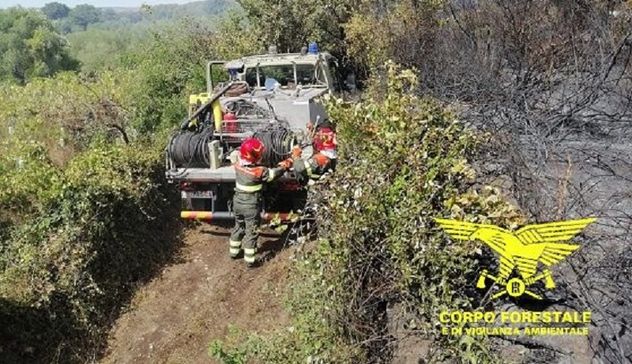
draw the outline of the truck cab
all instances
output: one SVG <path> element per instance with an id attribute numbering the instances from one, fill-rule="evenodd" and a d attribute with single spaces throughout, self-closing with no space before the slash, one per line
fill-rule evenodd
<path id="1" fill-rule="evenodd" d="M 302 53 L 292 53 L 278 54 L 275 47 L 270 47 L 268 54 L 250 56 L 228 62 L 218 61 L 209 62 L 207 72 L 208 90 L 212 90 L 216 87 L 212 81 L 213 73 L 213 66 L 222 65 L 231 73 L 233 78 L 245 83 L 250 91 L 249 95 L 239 95 L 247 98 L 257 104 L 269 104 L 278 118 L 288 121 L 293 130 L 303 129 L 308 121 L 316 122 L 326 118 L 325 110 L 318 101 L 319 97 L 337 92 L 340 88 L 333 69 L 336 63 L 336 59 L 327 52 L 319 52 L 317 48 L 311 46 L 309 50 L 303 49 Z M 229 97 L 219 99 L 225 102 L 232 101 Z"/>

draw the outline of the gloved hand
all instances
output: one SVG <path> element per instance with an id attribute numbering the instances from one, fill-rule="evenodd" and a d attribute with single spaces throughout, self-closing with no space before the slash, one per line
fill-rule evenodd
<path id="1" fill-rule="evenodd" d="M 297 145 L 295 145 L 292 149 L 291 154 L 292 158 L 300 158 L 302 154 L 302 149 Z"/>
<path id="2" fill-rule="evenodd" d="M 229 159 L 232 164 L 234 164 L 238 162 L 239 160 L 239 154 L 240 156 L 239 150 L 233 150 L 229 155 Z"/>
<path id="3" fill-rule="evenodd" d="M 289 159 L 284 160 L 280 162 L 279 162 L 278 166 L 286 170 L 288 170 L 292 167 L 293 163 L 292 159 L 288 158 Z"/>

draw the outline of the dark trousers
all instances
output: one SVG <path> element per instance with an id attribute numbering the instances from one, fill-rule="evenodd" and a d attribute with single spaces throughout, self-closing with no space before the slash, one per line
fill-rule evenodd
<path id="1" fill-rule="evenodd" d="M 250 264 L 254 263 L 256 253 L 257 243 L 259 232 L 261 208 L 261 202 L 258 194 L 236 193 L 233 199 L 233 209 L 235 216 L 235 226 L 231 234 L 230 241 L 231 255 L 235 256 L 234 252 L 238 252 L 237 248 L 243 247 L 244 251 L 244 260 Z"/>

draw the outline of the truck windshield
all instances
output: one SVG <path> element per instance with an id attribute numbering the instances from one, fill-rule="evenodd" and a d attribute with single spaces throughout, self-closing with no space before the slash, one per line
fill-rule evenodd
<path id="1" fill-rule="evenodd" d="M 259 86 L 263 87 L 265 83 L 265 80 L 270 78 L 274 79 L 280 84 L 282 88 L 295 88 L 297 84 L 305 86 L 312 85 L 326 85 L 326 83 L 322 76 L 317 75 L 315 71 L 315 65 L 311 64 L 296 64 L 296 81 L 294 77 L 294 67 L 293 63 L 288 65 L 259 66 Z M 247 68 L 245 78 L 250 87 L 257 87 L 257 67 L 250 68 Z"/>

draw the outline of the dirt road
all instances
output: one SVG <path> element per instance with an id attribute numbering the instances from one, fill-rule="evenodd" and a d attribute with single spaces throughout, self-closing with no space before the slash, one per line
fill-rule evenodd
<path id="1" fill-rule="evenodd" d="M 226 337 L 229 325 L 251 331 L 262 332 L 285 326 L 289 320 L 282 306 L 282 299 L 287 280 L 290 250 L 283 248 L 279 236 L 273 234 L 261 236 L 261 250 L 268 260 L 260 267 L 248 270 L 242 260 L 234 261 L 229 258 L 227 245 L 228 229 L 205 225 L 186 231 L 184 248 L 178 262 L 164 269 L 160 275 L 137 292 L 128 310 L 118 320 L 110 334 L 107 353 L 101 363 L 203 363 L 214 362 L 206 353 L 211 340 Z"/>

